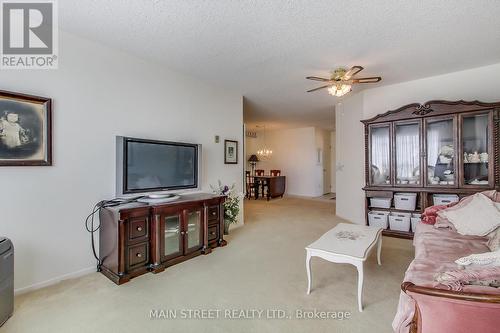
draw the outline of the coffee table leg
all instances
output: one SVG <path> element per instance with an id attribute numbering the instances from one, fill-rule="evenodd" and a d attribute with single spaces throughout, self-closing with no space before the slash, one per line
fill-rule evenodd
<path id="1" fill-rule="evenodd" d="M 363 277 L 364 279 L 363 272 L 363 262 L 359 262 L 355 265 L 358 271 L 358 307 L 360 312 L 364 311 L 363 310 L 362 296 L 363 290 Z"/>
<path id="2" fill-rule="evenodd" d="M 311 255 L 309 251 L 307 251 L 306 262 L 306 268 L 308 280 L 308 285 L 307 294 L 310 294 L 311 287 L 312 283 L 311 270 L 311 265 L 310 263 L 311 259 Z"/>
<path id="3" fill-rule="evenodd" d="M 381 265 L 381 255 L 382 241 L 382 237 L 380 234 L 379 237 L 377 247 L 377 257 L 378 265 Z"/>

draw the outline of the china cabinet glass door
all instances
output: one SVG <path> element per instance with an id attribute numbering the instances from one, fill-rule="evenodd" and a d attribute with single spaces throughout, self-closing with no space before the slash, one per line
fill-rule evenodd
<path id="1" fill-rule="evenodd" d="M 425 132 L 426 140 L 426 164 L 425 177 L 426 185 L 439 187 L 443 186 L 450 187 L 454 187 L 458 184 L 456 164 L 456 155 L 455 129 L 456 127 L 454 118 L 431 118 L 426 120 Z"/>
<path id="2" fill-rule="evenodd" d="M 390 148 L 390 125 L 384 125 L 382 126 L 370 126 L 370 157 L 370 165 L 371 165 L 369 178 L 370 182 L 370 185 L 391 185 Z"/>
<path id="3" fill-rule="evenodd" d="M 402 122 L 400 123 L 395 123 L 395 177 L 396 185 L 401 186 L 420 186 L 421 179 L 420 162 L 420 122 Z"/>
<path id="4" fill-rule="evenodd" d="M 491 151 L 489 139 L 490 123 L 490 113 L 482 113 L 484 114 L 466 115 L 462 115 L 462 120 L 461 141 L 463 157 L 463 185 L 480 186 L 488 186 L 491 180 L 489 165 L 491 161 Z"/>
<path id="5" fill-rule="evenodd" d="M 189 252 L 197 250 L 203 245 L 202 238 L 202 215 L 201 210 L 188 211 L 186 217 L 186 226 L 185 230 L 186 242 L 186 248 L 185 252 Z"/>
<path id="6" fill-rule="evenodd" d="M 182 254 L 182 246 L 181 223 L 181 219 L 180 215 L 174 215 L 172 216 L 165 216 L 163 220 L 164 222 L 164 236 L 163 257 L 167 259 L 175 257 Z"/>

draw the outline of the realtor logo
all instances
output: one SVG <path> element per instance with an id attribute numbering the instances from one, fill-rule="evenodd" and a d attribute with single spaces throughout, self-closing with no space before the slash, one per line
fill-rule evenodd
<path id="1" fill-rule="evenodd" d="M 2 39 L 1 44 L 2 48 L 0 69 L 57 69 L 57 52 L 58 32 L 56 4 L 54 0 L 36 1 L 3 0 L 1 3 L 2 30 L 1 35 Z"/>

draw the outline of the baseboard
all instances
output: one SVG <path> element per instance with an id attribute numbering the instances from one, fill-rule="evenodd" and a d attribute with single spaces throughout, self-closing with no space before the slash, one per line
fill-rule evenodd
<path id="1" fill-rule="evenodd" d="M 19 295 L 56 284 L 64 280 L 80 277 L 91 273 L 96 271 L 96 267 L 92 266 L 78 271 L 66 274 L 44 281 L 30 285 L 25 287 L 19 288 L 14 291 L 15 295 Z"/>
<path id="2" fill-rule="evenodd" d="M 351 220 L 351 219 L 338 214 L 337 212 L 336 215 L 336 216 L 351 223 L 360 225 L 364 225 L 364 222 L 358 222 Z"/>
<path id="3" fill-rule="evenodd" d="M 314 199 L 315 197 L 316 196 L 302 195 L 294 194 L 290 194 L 286 193 L 285 195 L 284 193 L 284 197 L 292 198 L 305 199 Z"/>

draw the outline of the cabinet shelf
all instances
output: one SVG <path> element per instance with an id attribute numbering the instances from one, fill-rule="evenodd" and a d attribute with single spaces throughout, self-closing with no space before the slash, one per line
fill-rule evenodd
<path id="1" fill-rule="evenodd" d="M 383 208 L 373 207 L 369 206 L 368 209 L 371 210 L 376 210 L 393 212 L 397 212 L 414 213 L 422 213 L 422 209 L 418 207 L 414 210 L 409 210 L 397 209 L 392 207 L 390 208 Z"/>
<path id="2" fill-rule="evenodd" d="M 399 231 L 387 229 L 384 229 L 382 232 L 383 235 L 386 236 L 398 238 L 409 239 L 413 239 L 414 235 L 414 233 L 410 231 L 408 232 Z"/>

